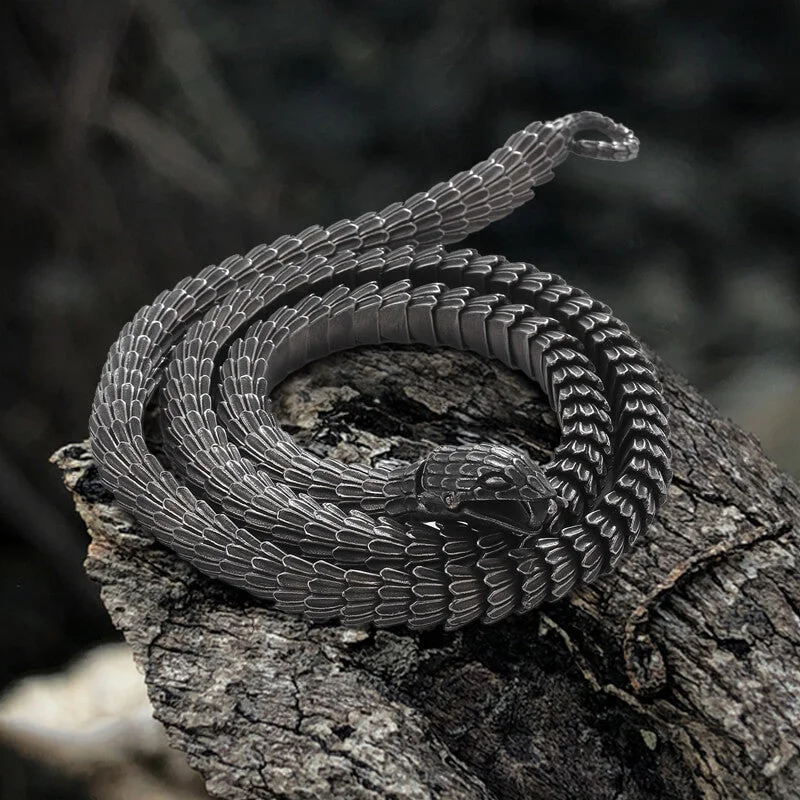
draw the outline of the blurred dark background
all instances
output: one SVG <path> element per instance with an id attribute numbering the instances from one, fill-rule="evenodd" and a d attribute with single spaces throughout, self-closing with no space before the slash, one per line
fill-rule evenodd
<path id="1" fill-rule="evenodd" d="M 3 290 L 0 294 L 0 689 L 21 674 L 51 669 L 112 632 L 80 565 L 86 537 L 48 457 L 58 445 L 84 438 L 92 392 L 107 348 L 135 310 L 188 273 L 286 233 L 380 207 L 472 165 L 524 124 L 589 107 L 632 126 L 644 143 L 639 161 L 623 166 L 571 159 L 531 205 L 473 239 L 474 245 L 556 271 L 607 301 L 659 354 L 704 391 L 723 411 L 760 437 L 768 453 L 790 472 L 800 473 L 800 267 L 800 92 L 800 4 L 766 0 L 579 0 L 446 0 L 284 0 L 4 0 L 0 6 L 0 184 Z"/>

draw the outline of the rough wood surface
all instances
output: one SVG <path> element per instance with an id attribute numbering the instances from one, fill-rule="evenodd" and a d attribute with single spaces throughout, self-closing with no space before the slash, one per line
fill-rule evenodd
<path id="1" fill-rule="evenodd" d="M 800 541 L 800 490 L 762 455 L 757 442 L 719 414 L 683 380 L 665 369 L 665 386 L 672 413 L 675 477 L 668 505 L 641 544 L 613 576 L 555 606 L 490 627 L 473 626 L 453 634 L 310 627 L 205 578 L 139 532 L 102 487 L 84 444 L 67 446 L 54 455 L 92 536 L 87 564 L 116 626 L 123 632 L 146 676 L 156 715 L 166 726 L 171 741 L 206 778 L 210 793 L 226 798 L 443 798 L 530 798 L 565 799 L 800 798 Z M 436 443 L 465 439 L 521 444 L 544 459 L 557 440 L 555 420 L 536 389 L 525 378 L 468 354 L 384 347 L 329 358 L 288 380 L 277 395 L 283 422 L 309 449 L 348 460 L 413 459 Z"/>

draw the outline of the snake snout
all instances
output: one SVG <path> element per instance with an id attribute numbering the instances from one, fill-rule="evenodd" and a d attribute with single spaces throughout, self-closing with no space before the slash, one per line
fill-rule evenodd
<path id="1" fill-rule="evenodd" d="M 559 508 L 557 500 L 551 497 L 538 497 L 530 500 L 516 499 L 501 499 L 464 502 L 459 511 L 459 515 L 481 527 L 502 528 L 524 535 L 541 530 L 549 520 L 555 516 Z"/>
<path id="2" fill-rule="evenodd" d="M 570 128 L 572 137 L 569 147 L 573 154 L 590 158 L 620 162 L 636 159 L 641 143 L 629 128 L 603 115 L 589 111 L 583 111 L 562 118 Z M 584 138 L 578 139 L 574 136 L 587 131 L 596 131 L 607 137 L 608 141 Z"/>

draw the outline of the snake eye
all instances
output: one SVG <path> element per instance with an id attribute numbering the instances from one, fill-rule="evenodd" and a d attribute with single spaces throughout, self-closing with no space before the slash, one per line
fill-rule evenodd
<path id="1" fill-rule="evenodd" d="M 451 509 L 455 509 L 458 505 L 458 503 L 455 494 L 452 492 L 450 492 L 445 495 L 444 499 L 447 506 Z"/>

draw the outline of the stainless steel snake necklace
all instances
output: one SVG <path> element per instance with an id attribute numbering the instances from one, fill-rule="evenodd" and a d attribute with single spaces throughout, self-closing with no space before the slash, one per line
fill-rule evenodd
<path id="1" fill-rule="evenodd" d="M 608 572 L 645 531 L 665 498 L 671 477 L 667 409 L 653 365 L 627 327 L 611 315 L 609 308 L 555 275 L 496 256 L 444 248 L 526 203 L 569 154 L 623 162 L 637 156 L 639 142 L 630 130 L 595 112 L 581 112 L 519 130 L 484 162 L 398 204 L 323 228 L 315 226 L 205 269 L 159 295 L 124 326 L 105 363 L 90 417 L 91 446 L 103 482 L 147 531 L 202 572 L 313 621 L 339 620 L 342 624 L 454 629 L 476 620 L 490 623 L 558 598 Z M 521 371 L 540 384 L 559 420 L 562 438 L 549 463 L 541 467 L 519 449 L 496 445 L 440 446 L 416 464 L 373 469 L 310 455 L 281 429 L 270 409 L 269 393 L 290 373 L 335 351 L 386 342 L 467 349 Z M 163 454 L 145 435 L 145 418 L 157 404 L 163 432 Z M 607 140 L 576 138 L 587 131 L 600 132 Z"/>

